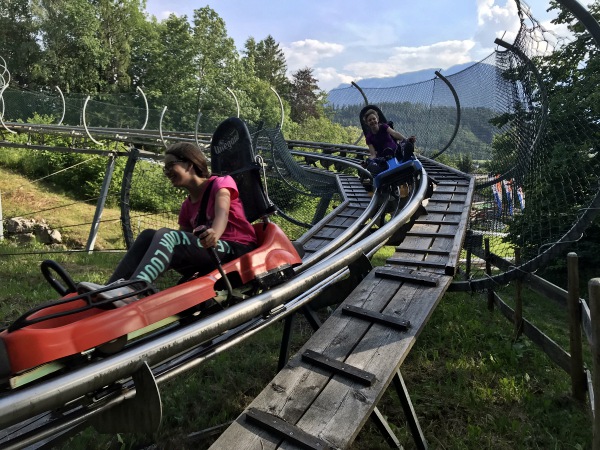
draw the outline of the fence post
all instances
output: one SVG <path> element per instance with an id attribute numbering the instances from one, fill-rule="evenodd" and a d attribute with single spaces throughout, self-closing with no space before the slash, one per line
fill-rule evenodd
<path id="1" fill-rule="evenodd" d="M 600 334 L 599 324 L 600 318 L 600 278 L 594 278 L 589 281 L 588 285 L 592 335 L 592 385 L 594 392 L 593 411 L 594 409 L 593 424 L 593 437 L 592 450 L 600 450 L 600 395 L 597 394 L 600 393 L 600 350 L 599 346 Z"/>
<path id="2" fill-rule="evenodd" d="M 466 279 L 469 281 L 471 273 L 472 252 L 473 244 L 473 232 L 470 227 L 467 231 L 466 240 L 467 244 L 466 249 Z"/>
<path id="3" fill-rule="evenodd" d="M 517 278 L 515 282 L 515 306 L 514 325 L 515 335 L 514 339 L 517 340 L 520 336 L 522 332 L 523 326 L 523 308 L 522 291 L 522 287 L 523 283 L 521 278 Z M 520 255 L 520 248 L 514 248 L 515 264 L 515 268 L 520 266 L 521 253 Z"/>
<path id="4" fill-rule="evenodd" d="M 484 247 L 485 254 L 484 252 L 485 257 L 486 273 L 488 276 L 492 276 L 490 250 L 490 245 L 489 238 L 486 237 L 484 240 L 484 244 L 485 248 Z M 488 310 L 493 312 L 494 308 L 494 290 L 490 287 L 488 290 Z"/>
<path id="5" fill-rule="evenodd" d="M 586 387 L 582 351 L 581 323 L 580 291 L 579 286 L 578 257 L 576 253 L 570 252 L 567 256 L 568 284 L 568 301 L 569 323 L 571 364 L 570 371 L 573 397 L 582 404 L 585 400 L 585 395 Z"/>
<path id="6" fill-rule="evenodd" d="M 101 189 L 100 196 L 98 200 L 93 221 L 92 224 L 86 247 L 87 252 L 90 253 L 93 251 L 103 210 L 112 178 L 116 158 L 114 153 L 109 154 L 109 160 L 106 167 L 106 172 Z"/>

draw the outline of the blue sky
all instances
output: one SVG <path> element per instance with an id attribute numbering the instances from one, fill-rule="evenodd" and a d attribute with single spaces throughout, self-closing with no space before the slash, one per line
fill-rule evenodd
<path id="1" fill-rule="evenodd" d="M 289 73 L 307 67 L 311 67 L 321 89 L 329 90 L 341 84 L 366 78 L 392 76 L 400 73 L 430 68 L 445 70 L 453 65 L 482 59 L 493 51 L 495 37 L 501 37 L 510 43 L 519 27 L 515 0 L 432 0 L 387 2 L 363 0 L 216 0 L 210 3 L 200 0 L 147 0 L 147 12 L 161 21 L 171 13 L 192 19 L 194 10 L 209 5 L 225 22 L 228 35 L 234 39 L 237 48 L 241 50 L 249 36 L 259 41 L 271 34 L 285 54 Z M 527 0 L 534 17 L 550 28 L 549 19 L 555 16 L 555 12 L 548 14 L 549 0 Z"/>

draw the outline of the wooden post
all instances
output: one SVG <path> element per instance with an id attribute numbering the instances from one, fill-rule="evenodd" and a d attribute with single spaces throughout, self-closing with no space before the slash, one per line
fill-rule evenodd
<path id="1" fill-rule="evenodd" d="M 585 399 L 586 384 L 582 353 L 581 322 L 581 314 L 578 263 L 577 253 L 571 252 L 567 256 L 568 282 L 568 301 L 569 323 L 571 364 L 570 371 L 573 397 L 579 402 L 584 403 Z"/>
<path id="2" fill-rule="evenodd" d="M 484 245 L 486 268 L 486 272 L 489 277 L 492 273 L 491 267 L 490 254 L 490 245 L 489 238 L 486 237 L 484 240 Z M 488 290 L 488 310 L 493 312 L 494 308 L 494 291 L 491 286 Z"/>
<path id="3" fill-rule="evenodd" d="M 592 336 L 592 382 L 594 393 L 594 401 L 593 410 L 595 411 L 593 419 L 593 435 L 592 450 L 600 450 L 600 395 L 597 394 L 600 393 L 600 349 L 599 347 L 600 333 L 599 325 L 600 321 L 600 278 L 594 278 L 589 281 L 588 285 L 590 314 L 591 318 Z"/>
<path id="4" fill-rule="evenodd" d="M 466 240 L 467 244 L 466 253 L 466 268 L 465 272 L 466 278 L 468 281 L 470 279 L 471 271 L 472 256 L 473 238 L 473 233 L 470 227 L 467 231 Z"/>
<path id="5" fill-rule="evenodd" d="M 523 284 L 522 279 L 518 278 L 515 283 L 515 306 L 514 325 L 514 329 L 515 333 L 514 340 L 518 339 L 522 333 L 523 327 L 523 312 L 522 289 Z M 515 267 L 520 267 L 520 248 L 514 248 L 515 260 Z"/>

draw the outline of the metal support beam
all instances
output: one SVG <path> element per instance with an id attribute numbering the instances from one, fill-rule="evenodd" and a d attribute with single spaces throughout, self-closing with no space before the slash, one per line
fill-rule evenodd
<path id="1" fill-rule="evenodd" d="M 373 422 L 379 430 L 390 447 L 391 448 L 395 448 L 403 450 L 404 448 L 392 430 L 387 421 L 376 406 L 370 417 Z"/>
<path id="2" fill-rule="evenodd" d="M 119 433 L 123 432 L 152 433 L 159 429 L 162 418 L 162 404 L 159 389 L 149 365 L 145 362 L 132 376 L 135 388 L 135 396 L 125 401 L 103 413 L 91 419 L 91 422 L 99 433 Z"/>
<path id="3" fill-rule="evenodd" d="M 89 254 L 93 251 L 102 214 L 108 193 L 113 174 L 116 156 L 113 152 L 109 156 L 109 160 L 106 167 L 106 171 L 96 209 L 86 247 Z"/>
<path id="4" fill-rule="evenodd" d="M 285 366 L 289 358 L 289 354 L 291 341 L 291 336 L 292 330 L 295 314 L 291 314 L 284 319 L 284 327 L 282 335 L 282 339 L 280 349 L 278 365 L 277 371 L 282 370 Z"/>
<path id="5" fill-rule="evenodd" d="M 416 449 L 423 450 L 429 449 L 419 423 L 404 381 L 399 370 L 398 369 L 393 379 L 393 383 L 395 387 L 401 403 L 410 429 L 416 444 Z"/>

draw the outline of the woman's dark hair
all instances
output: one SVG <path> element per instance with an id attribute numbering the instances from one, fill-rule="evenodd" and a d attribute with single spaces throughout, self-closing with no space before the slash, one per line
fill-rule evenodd
<path id="1" fill-rule="evenodd" d="M 181 142 L 170 145 L 165 151 L 165 155 L 171 154 L 181 160 L 191 162 L 194 167 L 195 173 L 202 178 L 206 178 L 210 177 L 210 172 L 208 168 L 208 162 L 206 157 L 202 151 L 194 144 L 186 142 Z"/>

